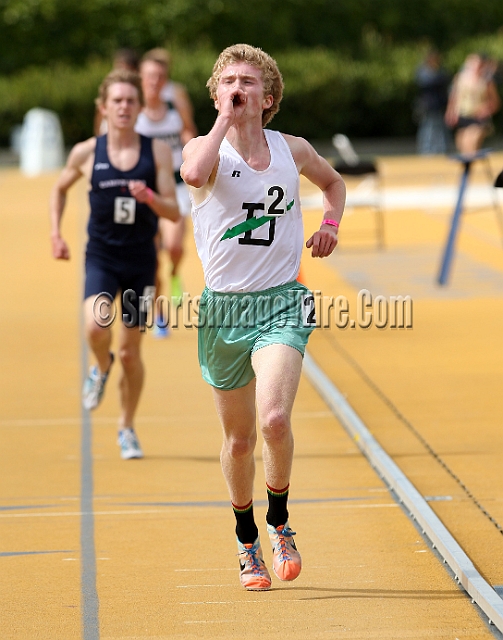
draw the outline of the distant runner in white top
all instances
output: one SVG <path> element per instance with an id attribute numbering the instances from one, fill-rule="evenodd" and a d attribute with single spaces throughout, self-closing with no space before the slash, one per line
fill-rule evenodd
<path id="1" fill-rule="evenodd" d="M 284 86 L 276 62 L 261 50 L 242 43 L 223 50 L 216 62 L 208 84 L 218 115 L 209 134 L 191 140 L 184 149 L 181 175 L 190 188 L 196 241 L 207 284 L 199 307 L 199 358 L 203 377 L 212 385 L 217 409 L 223 429 L 221 462 L 235 516 L 241 583 L 247 590 L 268 590 L 272 581 L 263 559 L 257 525 L 253 515 L 254 450 L 257 439 L 256 422 L 258 418 L 264 442 L 263 455 L 268 500 L 267 529 L 273 549 L 273 570 L 280 580 L 294 580 L 300 573 L 301 561 L 288 520 L 287 504 L 293 455 L 291 413 L 299 381 L 305 344 L 315 324 L 312 293 L 297 281 L 303 237 L 299 195 L 299 173 L 322 190 L 324 214 L 319 228 L 306 243 L 314 258 L 330 256 L 338 242 L 337 232 L 345 204 L 345 185 L 340 175 L 303 139 L 263 129 L 278 110 Z"/>
<path id="2" fill-rule="evenodd" d="M 145 100 L 145 105 L 137 120 L 136 131 L 146 136 L 163 140 L 171 146 L 178 204 L 182 218 L 176 223 L 166 220 L 159 225 L 160 233 L 160 250 L 166 250 L 171 263 L 170 274 L 171 296 L 177 299 L 182 297 L 183 289 L 179 274 L 179 267 L 184 254 L 185 217 L 190 214 L 191 206 L 187 187 L 180 176 L 180 168 L 182 161 L 182 147 L 197 133 L 192 114 L 192 106 L 187 93 L 183 86 L 169 80 L 170 57 L 166 49 L 156 48 L 145 53 L 140 63 L 140 72 Z M 157 279 L 157 294 L 159 295 L 162 281 L 158 270 Z M 157 329 L 156 335 L 161 336 L 167 333 Z"/>

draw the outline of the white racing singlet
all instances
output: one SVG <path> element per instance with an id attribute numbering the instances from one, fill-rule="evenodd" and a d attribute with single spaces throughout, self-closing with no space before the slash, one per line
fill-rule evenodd
<path id="1" fill-rule="evenodd" d="M 167 105 L 167 111 L 163 118 L 157 121 L 152 120 L 146 116 L 142 111 L 139 115 L 135 127 L 135 131 L 147 137 L 161 139 L 169 143 L 172 150 L 173 166 L 173 171 L 179 171 L 182 161 L 182 154 L 183 146 L 181 140 L 181 133 L 183 129 L 183 122 L 181 116 L 174 106 L 171 103 Z"/>
<path id="2" fill-rule="evenodd" d="M 192 214 L 196 246 L 203 268 L 207 287 L 218 292 L 245 292 L 260 291 L 294 281 L 298 275 L 304 236 L 299 194 L 299 177 L 297 168 L 286 140 L 281 133 L 265 129 L 264 133 L 270 152 L 270 163 L 267 169 L 260 171 L 252 169 L 225 138 L 221 144 L 217 174 L 211 193 L 200 205 L 192 204 Z"/>
<path id="3" fill-rule="evenodd" d="M 160 96 L 163 101 L 167 103 L 168 102 L 175 103 L 176 99 L 175 83 L 173 81 L 169 80 L 163 87 L 160 92 Z"/>
<path id="4" fill-rule="evenodd" d="M 181 133 L 184 127 L 183 121 L 178 111 L 172 102 L 167 102 L 167 111 L 163 118 L 157 121 L 152 120 L 146 116 L 142 111 L 139 115 L 135 127 L 135 131 L 147 137 L 160 139 L 166 142 L 170 145 L 172 153 L 173 170 L 175 175 L 176 187 L 176 195 L 180 212 L 184 216 L 189 215 L 191 206 L 187 187 L 180 177 L 180 169 L 182 162 L 182 155 L 183 145 L 181 139 Z"/>

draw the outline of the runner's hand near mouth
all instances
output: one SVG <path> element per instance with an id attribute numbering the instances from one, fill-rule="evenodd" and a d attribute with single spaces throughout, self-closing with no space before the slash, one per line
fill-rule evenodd
<path id="1" fill-rule="evenodd" d="M 233 119 L 242 113 L 246 105 L 247 101 L 247 96 L 240 88 L 236 88 L 230 92 L 228 102 L 227 100 L 223 101 L 221 112 L 222 115 L 229 117 Z"/>

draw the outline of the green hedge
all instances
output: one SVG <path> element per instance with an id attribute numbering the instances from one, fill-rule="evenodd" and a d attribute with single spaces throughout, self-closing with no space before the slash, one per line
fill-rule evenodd
<path id="1" fill-rule="evenodd" d="M 414 72 L 424 53 L 424 46 L 386 46 L 377 36 L 367 42 L 365 54 L 358 60 L 324 49 L 307 49 L 280 53 L 276 57 L 285 81 L 285 93 L 279 114 L 273 120 L 272 127 L 311 139 L 327 139 L 335 132 L 344 132 L 353 137 L 377 137 L 414 135 L 415 129 L 411 113 L 415 93 Z M 8 146 L 12 126 L 22 123 L 24 115 L 30 108 L 41 107 L 55 110 L 60 117 L 67 146 L 91 136 L 97 87 L 110 68 L 107 62 L 95 60 L 83 68 L 70 67 L 62 64 L 47 68 L 31 68 L 14 77 L 0 78 L 0 146 Z M 174 50 L 173 78 L 186 84 L 194 104 L 197 124 L 201 133 L 206 133 L 214 121 L 215 111 L 205 86 L 217 53 L 208 49 Z M 485 37 L 468 41 L 445 54 L 445 64 L 452 74 L 456 72 L 469 52 L 482 50 L 503 61 L 503 39 L 499 37 Z M 500 111 L 495 121 L 497 131 L 503 131 L 503 115 Z"/>
<path id="2" fill-rule="evenodd" d="M 94 102 L 99 84 L 109 69 L 109 65 L 96 61 L 81 69 L 73 68 L 63 65 L 45 68 L 31 68 L 14 77 L 0 78 L 0 146 L 8 146 L 12 127 L 21 124 L 27 111 L 35 107 L 39 107 L 53 110 L 59 115 L 62 125 L 65 144 L 71 145 L 92 135 L 93 120 L 95 108 Z"/>

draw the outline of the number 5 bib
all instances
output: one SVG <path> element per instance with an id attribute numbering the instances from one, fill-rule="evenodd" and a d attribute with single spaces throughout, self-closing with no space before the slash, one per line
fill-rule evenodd
<path id="1" fill-rule="evenodd" d="M 136 200 L 132 197 L 116 197 L 114 205 L 114 222 L 118 224 L 134 224 L 135 220 L 136 206 Z"/>

